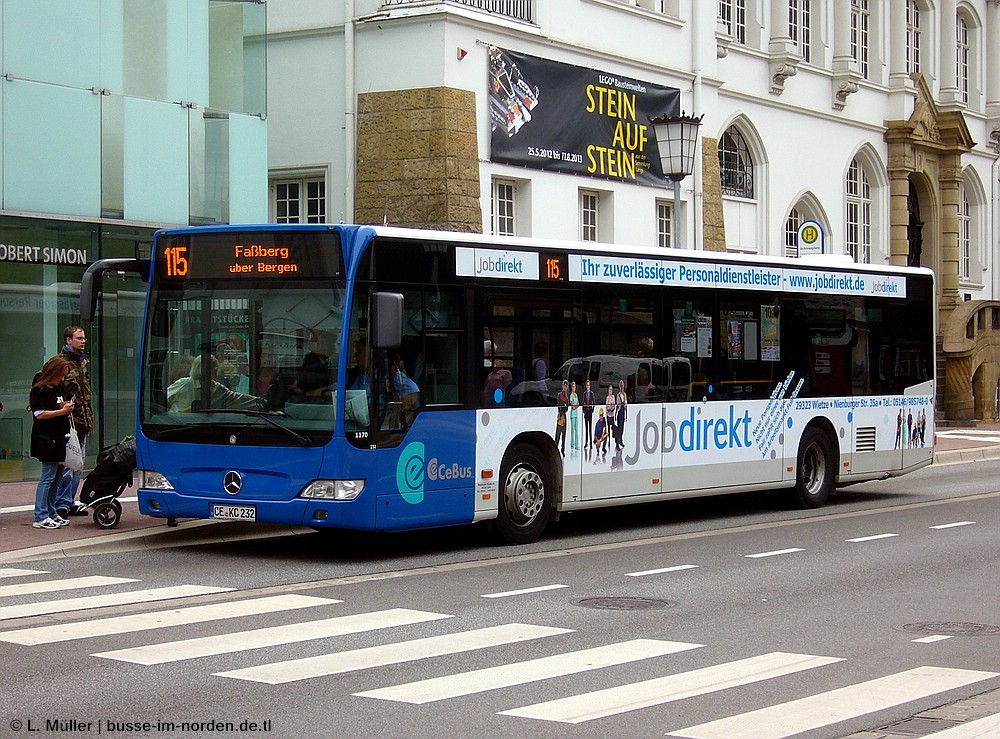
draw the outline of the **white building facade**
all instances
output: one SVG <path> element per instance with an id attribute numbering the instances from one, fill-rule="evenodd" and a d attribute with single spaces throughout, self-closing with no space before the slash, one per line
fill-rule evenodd
<path id="1" fill-rule="evenodd" d="M 772 256 L 798 254 L 798 227 L 804 220 L 819 223 L 825 251 L 868 262 L 924 265 L 938 273 L 940 416 L 961 421 L 995 414 L 1000 375 L 991 332 L 1000 328 L 1000 271 L 996 267 L 1000 206 L 998 135 L 1000 128 L 1000 2 L 996 0 L 410 0 L 272 0 L 268 5 L 268 153 L 271 220 L 384 222 L 518 235 L 733 251 Z M 703 114 L 698 167 L 680 185 L 680 213 L 675 213 L 674 190 L 655 165 L 646 167 L 632 137 L 644 136 L 649 112 Z M 581 92 L 577 105 L 559 94 L 589 73 L 600 87 L 637 94 L 638 111 L 619 106 L 597 110 L 620 120 L 611 146 L 577 146 L 579 137 L 594 136 L 594 99 Z M 504 144 L 538 128 L 550 144 L 507 157 Z M 512 67 L 524 97 L 509 93 Z M 506 113 L 509 135 L 498 139 L 497 129 Z"/>

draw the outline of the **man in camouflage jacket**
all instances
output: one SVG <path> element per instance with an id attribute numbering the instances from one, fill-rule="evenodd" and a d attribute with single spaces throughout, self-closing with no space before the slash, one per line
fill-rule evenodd
<path id="1" fill-rule="evenodd" d="M 69 361 L 72 366 L 63 384 L 65 398 L 75 398 L 75 404 L 72 416 L 80 441 L 81 447 L 86 458 L 86 442 L 94 428 L 94 415 L 91 401 L 90 368 L 90 361 L 85 352 L 87 338 L 84 329 L 78 326 L 70 326 L 64 329 L 64 346 L 57 355 Z M 87 515 L 86 509 L 74 502 L 82 473 L 67 470 L 57 494 L 56 505 L 57 512 L 64 518 L 70 515 Z"/>

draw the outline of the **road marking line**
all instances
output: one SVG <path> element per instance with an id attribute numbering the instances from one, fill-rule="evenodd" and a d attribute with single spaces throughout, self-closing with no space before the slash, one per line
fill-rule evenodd
<path id="1" fill-rule="evenodd" d="M 92 656 L 146 665 L 152 665 L 293 643 L 421 623 L 454 617 L 450 615 L 404 609 L 390 609 L 384 611 L 351 615 L 224 634 L 156 644 L 97 653 Z"/>
<path id="2" fill-rule="evenodd" d="M 634 577 L 640 577 L 650 575 L 660 574 L 680 571 L 698 568 L 697 565 L 688 564 L 644 571 L 628 573 L 625 573 L 625 576 Z"/>
<path id="3" fill-rule="evenodd" d="M 128 615 L 103 619 L 29 628 L 0 632 L 0 641 L 29 645 L 45 644 L 72 640 L 199 623 L 341 603 L 341 600 L 291 594 L 187 607 L 176 609 Z"/>
<path id="4" fill-rule="evenodd" d="M 668 676 L 586 693 L 500 712 L 499 714 L 574 724 L 707 694 L 733 687 L 744 685 L 842 661 L 839 658 L 775 652 L 750 658 Z"/>
<path id="5" fill-rule="evenodd" d="M 268 664 L 247 668 L 215 673 L 219 676 L 271 684 L 281 684 L 316 677 L 333 675 L 381 666 L 458 653 L 572 632 L 568 629 L 528 625 L 516 623 L 415 640 Z"/>
<path id="6" fill-rule="evenodd" d="M 959 522 L 952 523 L 940 525 L 932 526 L 928 527 L 933 530 L 939 530 L 970 525 L 973 525 L 977 522 L 971 521 L 962 521 Z"/>
<path id="7" fill-rule="evenodd" d="M 688 643 L 642 639 L 629 641 L 542 658 L 387 687 L 353 694 L 358 696 L 416 704 L 422 704 L 554 678 L 699 648 L 705 645 Z"/>
<path id="8" fill-rule="evenodd" d="M 18 577 L 37 574 L 49 574 L 49 571 L 45 571 L 11 568 L 0 568 L 0 578 L 7 578 Z"/>
<path id="9" fill-rule="evenodd" d="M 913 642 L 918 643 L 932 643 L 953 638 L 951 635 L 934 635 L 912 640 Z"/>
<path id="10" fill-rule="evenodd" d="M 803 548 L 790 548 L 788 549 L 778 550 L 774 551 L 752 554 L 745 555 L 746 558 L 762 558 L 781 555 L 798 552 L 805 551 Z"/>
<path id="11" fill-rule="evenodd" d="M 924 666 L 862 683 L 680 730 L 670 732 L 666 735 L 691 739 L 779 739 L 861 716 L 998 676 L 998 673 Z"/>
<path id="12" fill-rule="evenodd" d="M 0 597 L 9 597 L 97 587 L 134 582 L 138 582 L 138 579 L 98 576 L 89 576 L 69 579 L 56 580 L 0 586 Z"/>
<path id="13" fill-rule="evenodd" d="M 557 589 L 568 588 L 569 586 L 561 584 L 551 584 L 553 585 L 540 586 L 510 591 L 480 595 L 484 598 L 499 598 L 519 595 L 553 590 Z"/>
<path id="14" fill-rule="evenodd" d="M 0 620 L 81 610 L 110 606 L 123 605 L 226 592 L 234 590 L 230 588 L 190 585 L 176 586 L 59 600 L 37 603 L 32 603 L 13 606 L 0 607 Z"/>
<path id="15" fill-rule="evenodd" d="M 890 533 L 884 534 L 855 538 L 846 540 L 847 542 L 854 543 L 866 542 L 871 541 L 889 538 L 898 537 L 898 534 Z"/>

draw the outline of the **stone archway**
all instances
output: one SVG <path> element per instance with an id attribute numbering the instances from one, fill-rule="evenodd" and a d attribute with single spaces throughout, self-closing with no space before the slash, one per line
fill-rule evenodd
<path id="1" fill-rule="evenodd" d="M 888 147 L 888 171 L 890 187 L 890 263 L 900 266 L 915 263 L 932 269 L 937 275 L 938 323 L 939 332 L 960 302 L 959 283 L 959 198 L 962 168 L 962 156 L 973 148 L 974 142 L 960 110 L 940 110 L 925 78 L 919 74 L 914 76 L 916 94 L 912 116 L 905 120 L 888 121 L 885 136 Z M 971 413 L 973 398 L 971 370 L 968 363 L 956 361 L 952 367 L 938 366 L 939 397 L 943 402 L 937 409 L 948 419 L 959 419 Z"/>

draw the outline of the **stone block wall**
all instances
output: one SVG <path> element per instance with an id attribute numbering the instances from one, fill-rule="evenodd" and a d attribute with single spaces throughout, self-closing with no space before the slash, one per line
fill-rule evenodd
<path id="1" fill-rule="evenodd" d="M 358 100 L 356 180 L 354 209 L 356 222 L 363 223 L 481 233 L 482 227 L 475 98 L 474 92 L 443 87 L 359 94 Z"/>

